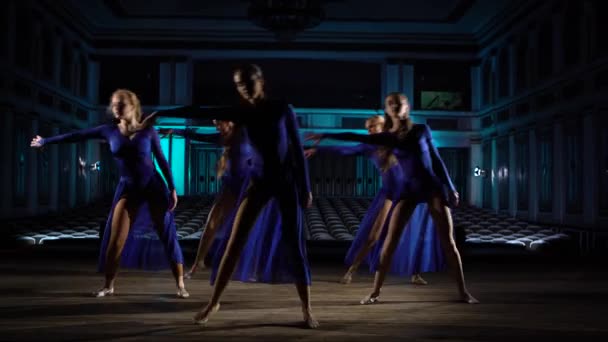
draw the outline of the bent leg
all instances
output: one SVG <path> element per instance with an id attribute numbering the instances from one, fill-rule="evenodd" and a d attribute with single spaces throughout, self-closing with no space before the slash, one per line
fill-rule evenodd
<path id="1" fill-rule="evenodd" d="M 388 200 L 385 200 L 383 205 L 377 215 L 365 244 L 357 253 L 352 265 L 351 265 L 342 279 L 340 283 L 347 284 L 352 281 L 352 276 L 357 270 L 363 260 L 374 246 L 379 239 L 392 205 L 392 201 Z"/>

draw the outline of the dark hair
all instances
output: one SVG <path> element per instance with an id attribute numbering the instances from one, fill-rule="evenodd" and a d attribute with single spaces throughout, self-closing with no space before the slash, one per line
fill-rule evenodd
<path id="1" fill-rule="evenodd" d="M 262 70 L 258 65 L 254 64 L 244 64 L 237 67 L 233 70 L 233 74 L 239 73 L 243 74 L 252 75 L 256 75 L 261 78 L 263 78 L 263 74 Z"/>

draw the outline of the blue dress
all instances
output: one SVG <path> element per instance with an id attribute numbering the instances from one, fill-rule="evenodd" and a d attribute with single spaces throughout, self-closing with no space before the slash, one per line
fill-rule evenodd
<path id="1" fill-rule="evenodd" d="M 434 272 L 443 270 L 445 266 L 444 256 L 436 233 L 436 229 L 430 216 L 427 205 L 423 203 L 418 205 L 414 211 L 401 237 L 392 259 L 390 273 L 405 276 L 410 276 L 417 273 Z M 386 199 L 387 200 L 397 200 L 402 196 L 400 184 L 405 181 L 400 164 L 394 165 L 385 171 L 381 172 L 381 161 L 378 155 L 378 148 L 374 146 L 365 144 L 360 144 L 355 146 L 327 147 L 317 147 L 317 153 L 331 153 L 341 155 L 363 155 L 370 159 L 374 165 L 381 173 L 382 186 L 372 201 L 360 224 L 356 235 L 345 257 L 346 265 L 352 265 L 356 256 L 366 243 L 370 237 L 371 230 Z M 380 239 L 365 258 L 363 262 L 368 264 L 371 272 L 375 272 L 379 263 L 381 250 L 385 240 L 392 208 L 381 230 Z"/>
<path id="2" fill-rule="evenodd" d="M 233 122 L 245 132 L 248 142 L 241 140 L 237 144 L 249 144 L 254 152 L 254 158 L 249 158 L 244 154 L 239 154 L 236 159 L 230 158 L 230 174 L 235 175 L 243 182 L 238 197 L 237 205 L 221 230 L 226 232 L 215 255 L 223 255 L 232 230 L 232 226 L 239 206 L 252 186 L 267 199 L 266 207 L 260 213 L 243 250 L 233 278 L 237 280 L 271 283 L 283 283 L 292 282 L 310 284 L 311 279 L 305 244 L 304 229 L 304 212 L 301 202 L 310 191 L 310 185 L 308 177 L 308 167 L 304 157 L 295 114 L 291 107 L 285 103 L 276 101 L 265 101 L 253 107 L 227 107 L 206 109 L 194 106 L 188 106 L 158 112 L 160 116 L 189 118 L 194 119 L 214 119 Z M 221 257 L 214 257 L 211 283 L 213 284 L 219 268 Z M 240 165 L 248 165 L 244 169 Z M 239 165 L 235 170 L 234 165 Z"/>
<path id="3" fill-rule="evenodd" d="M 403 173 L 403 180 L 399 182 L 399 199 L 409 200 L 413 203 L 427 203 L 434 195 L 440 195 L 446 205 L 449 205 L 449 193 L 456 190 L 450 178 L 446 167 L 432 141 L 431 130 L 426 124 L 414 124 L 409 132 L 403 138 L 388 132 L 373 134 L 338 133 L 324 134 L 326 138 L 349 141 L 355 141 L 367 144 L 385 146 L 393 149 Z"/>
<path id="4" fill-rule="evenodd" d="M 104 270 L 113 214 L 117 202 L 122 198 L 128 198 L 129 204 L 137 207 L 137 214 L 132 222 L 124 248 L 121 255 L 120 266 L 126 268 L 135 268 L 151 270 L 165 269 L 170 267 L 170 262 L 183 264 L 183 257 L 177 236 L 173 213 L 166 210 L 163 227 L 154 227 L 147 202 L 151 199 L 168 209 L 170 202 L 170 194 L 169 189 L 174 189 L 174 184 L 169 165 L 162 152 L 157 132 L 151 127 L 147 128 L 136 133 L 131 139 L 123 135 L 116 124 L 108 124 L 43 139 L 41 143 L 44 145 L 67 142 L 76 142 L 88 139 L 103 139 L 107 141 L 111 152 L 118 166 L 120 178 L 118 183 L 102 240 L 99 257 L 98 268 L 100 272 Z M 169 187 L 168 189 L 160 174 L 156 170 L 152 157 L 154 156 L 164 175 Z"/>

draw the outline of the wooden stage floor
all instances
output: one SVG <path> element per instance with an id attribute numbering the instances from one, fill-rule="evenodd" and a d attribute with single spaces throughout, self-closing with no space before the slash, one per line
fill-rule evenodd
<path id="1" fill-rule="evenodd" d="M 608 336 L 608 276 L 601 264 L 556 261 L 502 260 L 478 258 L 468 260 L 465 270 L 471 292 L 482 302 L 478 305 L 455 303 L 456 293 L 454 284 L 446 274 L 427 274 L 428 286 L 414 286 L 399 278 L 389 277 L 378 304 L 364 306 L 357 304 L 370 288 L 372 277 L 362 271 L 351 285 L 341 285 L 337 283 L 343 269 L 339 262 L 321 263 L 322 258 L 314 261 L 312 294 L 315 313 L 322 326 L 316 330 L 305 330 L 300 325 L 301 315 L 295 289 L 292 285 L 275 285 L 231 283 L 223 296 L 222 308 L 205 327 L 194 325 L 191 320 L 195 312 L 208 297 L 211 291 L 206 271 L 186 283 L 192 297 L 177 300 L 169 271 L 161 272 L 125 271 L 119 275 L 115 297 L 94 298 L 89 295 L 102 284 L 102 276 L 95 272 L 95 253 L 67 255 L 52 253 L 4 251 L 0 264 L 0 340 L 89 341 L 179 341 L 183 340 L 210 341 L 220 340 L 241 341 L 528 341 L 559 337 L 581 341 L 605 341 Z"/>

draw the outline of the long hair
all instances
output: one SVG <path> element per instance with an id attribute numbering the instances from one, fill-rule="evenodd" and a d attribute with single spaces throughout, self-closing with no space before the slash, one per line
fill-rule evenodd
<path id="1" fill-rule="evenodd" d="M 112 114 L 112 110 L 111 106 L 112 98 L 115 96 L 126 98 L 132 106 L 134 110 L 135 118 L 137 122 L 141 122 L 142 116 L 142 111 L 141 104 L 139 99 L 135 93 L 127 89 L 116 89 L 110 97 L 110 103 L 107 108 L 108 113 Z M 116 122 L 116 118 L 112 115 L 113 121 Z"/>
<path id="2" fill-rule="evenodd" d="M 218 161 L 216 167 L 216 172 L 217 178 L 221 178 L 226 171 L 228 167 L 228 160 L 231 147 L 233 138 L 234 139 L 236 127 L 232 126 L 229 132 L 225 134 L 225 136 L 222 132 L 222 140 L 223 150 L 219 160 Z M 221 121 L 217 121 L 218 126 L 219 125 L 224 123 Z"/>
<path id="3" fill-rule="evenodd" d="M 397 161 L 393 154 L 391 153 L 390 148 L 384 147 L 378 147 L 376 150 L 376 155 L 380 162 L 380 168 L 382 172 L 387 170 L 394 165 Z M 383 126 L 383 131 L 386 123 L 385 117 L 381 115 L 375 115 L 368 118 L 365 122 L 365 126 L 369 131 L 369 128 L 380 124 Z"/>
<path id="4" fill-rule="evenodd" d="M 405 94 L 397 92 L 390 92 L 385 99 L 385 101 L 392 97 L 399 97 L 406 102 L 408 106 L 407 113 L 407 117 L 399 120 L 400 122 L 400 128 L 396 133 L 399 138 L 403 138 L 413 127 L 413 121 L 411 120 L 410 113 L 409 100 Z M 387 132 L 393 127 L 393 122 L 391 118 L 385 110 L 384 116 L 385 120 L 384 131 Z"/>

